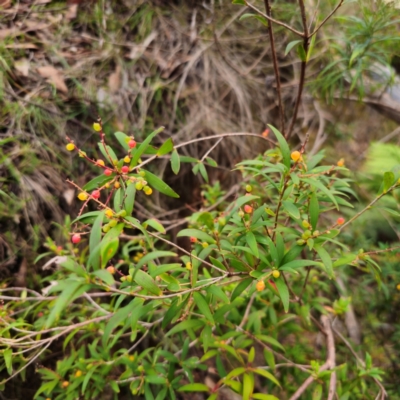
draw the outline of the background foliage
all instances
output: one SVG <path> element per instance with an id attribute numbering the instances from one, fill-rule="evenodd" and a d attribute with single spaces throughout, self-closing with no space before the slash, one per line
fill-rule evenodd
<path id="1" fill-rule="evenodd" d="M 7 397 L 32 397 L 40 386 L 39 398 L 54 397 L 113 398 L 186 396 L 182 387 L 207 393 L 217 387 L 219 396 L 247 395 L 250 387 L 286 399 L 295 393 L 312 370 L 316 380 L 305 394 L 314 399 L 326 395 L 332 372 L 318 370 L 329 358 L 327 336 L 318 333 L 325 315 L 333 316 L 339 398 L 375 398 L 381 382 L 391 396 L 398 394 L 398 317 L 395 312 L 399 299 L 396 243 L 398 239 L 398 194 L 384 196 L 373 209 L 359 217 L 340 234 L 340 243 L 348 248 L 327 246 L 337 280 L 329 280 L 329 261 L 313 237 L 301 238 L 307 229 L 300 223 L 304 219 L 313 225 L 308 200 L 314 191 L 322 213 L 320 233 L 334 224 L 338 216 L 349 220 L 398 179 L 398 103 L 396 99 L 398 39 L 395 4 L 380 2 L 345 2 L 307 44 L 293 32 L 274 24 L 275 52 L 271 50 L 265 17 L 238 1 L 234 5 L 226 2 L 86 2 L 77 4 L 53 1 L 3 4 L 0 53 L 2 110 L 1 115 L 1 235 L 3 388 Z M 99 173 L 99 166 L 64 151 L 66 135 L 93 160 L 109 158 L 97 145 L 98 135 L 91 126 L 101 113 L 105 137 L 120 160 L 126 155 L 126 144 L 116 132 L 126 132 L 140 143 L 161 125 L 166 128 L 155 136 L 142 158 L 146 163 L 159 148 L 159 156 L 133 176 L 146 179 L 153 192 L 150 196 L 137 192 L 132 221 L 120 215 L 106 235 L 109 241 L 101 251 L 101 268 L 112 264 L 121 274 L 112 275 L 94 266 L 91 256 L 100 237 L 84 225 L 72 223 L 80 211 L 76 188 L 64 180 L 69 177 L 80 189 Z M 289 156 L 292 150 L 301 151 L 307 141 L 304 161 L 317 169 L 314 176 L 336 197 L 343 190 L 340 215 L 329 205 L 330 197 L 308 181 L 302 194 L 296 198 L 295 179 L 288 171 L 305 174 Z M 308 242 L 296 259 L 323 262 L 326 269 L 299 267 L 299 275 L 290 270 L 288 287 L 270 275 L 299 239 Z M 301 14 L 292 2 L 271 3 L 274 18 L 302 32 Z M 160 289 L 174 295 L 166 300 L 111 298 L 104 285 L 120 290 L 143 287 L 143 296 L 157 296 Z M 316 28 L 338 3 L 326 1 L 321 4 L 306 3 L 309 26 Z M 293 120 L 289 151 L 279 139 L 280 150 L 271 150 L 278 142 L 267 123 L 282 128 L 286 136 Z M 276 263 L 262 229 L 268 229 L 275 247 L 280 233 L 284 238 L 280 262 Z M 212 284 L 180 297 L 178 291 L 199 281 L 216 283 L 221 278 L 222 287 Z M 251 202 L 241 204 L 244 216 L 230 214 L 250 184 Z M 231 264 L 238 276 L 247 276 L 247 288 L 224 275 Z M 347 260 L 342 266 L 334 265 L 345 254 L 362 250 L 368 255 Z M 71 245 L 70 234 L 78 229 L 87 233 L 78 247 Z M 294 109 L 304 66 L 304 88 L 297 113 Z M 291 177 L 288 198 L 279 198 L 287 175 Z M 281 88 L 276 88 L 273 53 L 279 66 Z M 240 249 L 213 247 L 218 237 Z M 195 244 L 184 238 L 196 237 L 188 228 L 203 232 Z M 291 288 L 290 314 L 285 314 L 288 298 L 282 291 Z M 324 174 L 334 167 L 339 186 Z M 20 380 L 37 381 L 37 387 L 27 388 Z M 249 4 L 264 13 L 264 1 Z M 98 204 L 90 201 L 87 212 L 97 212 Z M 140 281 L 129 267 L 145 272 Z M 344 156 L 349 172 L 336 163 Z M 256 284 L 264 280 L 266 288 L 258 293 Z M 153 270 L 167 264 L 161 277 Z M 103 219 L 98 216 L 94 232 L 98 232 Z M 56 260 L 42 268 L 53 256 L 70 258 Z M 46 289 L 54 281 L 62 282 L 57 288 Z M 165 242 L 161 238 L 180 246 L 178 251 Z M 50 328 L 39 336 L 28 333 Z M 356 210 L 346 209 L 344 201 L 350 202 Z M 153 234 L 143 243 L 145 232 Z M 111 205 L 118 208 L 120 196 Z M 246 214 L 244 205 L 254 207 Z M 156 179 L 162 176 L 168 187 Z M 77 265 L 91 268 L 84 272 Z M 378 252 L 389 247 L 393 252 Z"/>

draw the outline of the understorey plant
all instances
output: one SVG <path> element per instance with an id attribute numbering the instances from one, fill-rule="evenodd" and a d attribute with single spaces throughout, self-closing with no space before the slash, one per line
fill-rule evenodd
<path id="1" fill-rule="evenodd" d="M 136 206 L 146 204 L 155 192 L 174 197 L 180 195 L 147 168 L 150 162 L 159 157 L 169 157 L 173 171 L 178 174 L 181 162 L 192 162 L 194 171 L 208 178 L 206 165 L 216 165 L 208 155 L 203 161 L 180 155 L 180 149 L 189 143 L 175 145 L 170 138 L 157 148 L 150 144 L 162 128 L 153 132 L 141 143 L 121 132 L 114 133 L 120 148 L 112 148 L 106 143 L 101 120 L 93 125 L 100 138 L 98 146 L 104 158 L 96 160 L 70 140 L 66 148 L 98 167 L 99 175 L 82 187 L 71 181 L 82 206 L 78 216 L 66 225 L 70 243 L 62 248 L 49 241 L 53 264 L 50 274 L 41 281 L 42 291 L 9 287 L 2 289 L 1 332 L 2 369 L 10 375 L 1 382 L 2 390 L 11 379 L 25 379 L 31 365 L 42 381 L 34 399 L 118 398 L 175 399 L 186 393 L 200 392 L 212 400 L 228 389 L 247 399 L 311 398 L 376 398 L 384 398 L 385 390 L 381 383 L 381 370 L 373 366 L 370 355 L 359 357 L 338 327 L 352 300 L 335 293 L 335 280 L 345 266 L 367 269 L 379 282 L 380 268 L 376 260 L 380 253 L 348 248 L 342 241 L 341 232 L 353 221 L 373 207 L 382 196 L 393 194 L 400 184 L 393 172 L 385 173 L 380 193 L 368 206 L 356 213 L 351 211 L 354 197 L 343 159 L 332 165 L 320 165 L 323 155 L 307 156 L 306 141 L 296 150 L 291 150 L 282 134 L 271 125 L 267 134 L 253 139 L 263 141 L 271 147 L 253 160 L 241 161 L 235 168 L 242 173 L 241 187 L 234 197 L 219 191 L 211 206 L 205 188 L 204 199 L 207 204 L 192 215 L 177 236 L 187 238 L 187 247 L 180 247 L 159 219 L 137 219 Z M 316 348 L 311 338 L 320 333 L 324 350 Z M 48 361 L 52 351 L 63 353 L 55 364 Z M 228 134 L 208 138 L 220 140 Z"/>

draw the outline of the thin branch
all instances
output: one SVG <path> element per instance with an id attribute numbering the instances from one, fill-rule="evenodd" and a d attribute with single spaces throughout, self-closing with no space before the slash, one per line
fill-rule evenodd
<path id="1" fill-rule="evenodd" d="M 309 36 L 309 38 L 310 38 L 315 35 L 326 22 L 332 17 L 341 6 L 342 5 L 344 0 L 340 0 L 336 7 L 335 7 L 331 12 L 321 23 Z"/>
<path id="2" fill-rule="evenodd" d="M 330 321 L 328 317 L 322 314 L 321 320 L 326 337 L 327 347 L 327 358 L 325 363 L 319 368 L 319 372 L 334 368 L 336 364 L 335 359 L 335 345 L 334 340 L 333 333 Z M 315 377 L 312 375 L 310 375 L 292 396 L 289 400 L 295 400 L 300 399 L 303 394 L 307 389 L 314 381 Z M 332 371 L 328 395 L 328 400 L 332 400 L 334 395 L 336 391 L 336 373 Z"/>
<path id="3" fill-rule="evenodd" d="M 280 120 L 281 124 L 281 133 L 285 136 L 284 128 L 285 130 L 284 106 L 282 99 L 281 86 L 280 79 L 280 75 L 274 38 L 272 25 L 270 22 L 268 25 L 268 31 L 270 42 L 272 56 L 276 85 L 277 94 L 279 107 Z M 266 12 L 265 14 L 271 18 L 272 13 L 270 4 L 268 0 L 264 0 Z"/>
<path id="4" fill-rule="evenodd" d="M 246 0 L 245 1 L 246 5 L 258 14 L 263 17 L 267 19 L 267 20 L 276 24 L 284 27 L 290 31 L 301 37 L 304 37 L 304 33 L 301 32 L 282 22 L 271 17 L 255 7 Z"/>

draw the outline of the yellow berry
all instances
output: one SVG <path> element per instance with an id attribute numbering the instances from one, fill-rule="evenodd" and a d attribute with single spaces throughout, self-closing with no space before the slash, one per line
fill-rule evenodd
<path id="1" fill-rule="evenodd" d="M 84 201 L 88 199 L 88 197 L 87 193 L 83 192 L 82 192 L 78 194 L 78 199 L 82 201 Z"/>
<path id="2" fill-rule="evenodd" d="M 140 190 L 139 191 L 143 189 L 143 183 L 141 182 L 137 182 L 135 185 L 136 190 Z"/>
<path id="3" fill-rule="evenodd" d="M 81 149 L 78 154 L 79 154 L 79 157 L 84 158 L 87 154 L 85 151 L 81 151 Z"/>
<path id="4" fill-rule="evenodd" d="M 111 218 L 113 215 L 114 214 L 112 210 L 108 209 L 107 209 L 105 213 L 105 215 L 109 218 Z"/>
<path id="5" fill-rule="evenodd" d="M 129 355 L 129 360 L 132 361 L 136 360 L 135 359 L 135 358 L 132 354 L 130 357 Z"/>
<path id="6" fill-rule="evenodd" d="M 187 270 L 191 270 L 192 268 L 192 263 L 191 262 L 187 262 L 185 265 L 185 266 Z"/>
<path id="7" fill-rule="evenodd" d="M 291 153 L 291 157 L 293 161 L 297 162 L 301 157 L 301 153 L 298 151 L 294 151 Z"/>
<path id="8" fill-rule="evenodd" d="M 397 284 L 396 288 L 398 288 L 396 289 L 400 291 L 400 283 L 398 284 Z"/>
<path id="9" fill-rule="evenodd" d="M 137 263 L 141 260 L 140 259 L 138 256 L 134 256 L 133 259 L 134 262 Z"/>
<path id="10" fill-rule="evenodd" d="M 265 289 L 265 285 L 264 281 L 258 281 L 256 285 L 256 290 L 259 291 L 263 291 Z"/>
<path id="11" fill-rule="evenodd" d="M 143 189 L 144 193 L 147 195 L 151 195 L 153 191 L 149 186 L 145 186 Z"/>
<path id="12" fill-rule="evenodd" d="M 100 124 L 96 122 L 94 123 L 93 124 L 93 129 L 98 132 L 101 131 L 102 128 Z"/>
<path id="13" fill-rule="evenodd" d="M 115 182 L 114 185 L 114 187 L 117 189 L 121 187 L 119 186 L 121 186 L 119 182 Z"/>
<path id="14" fill-rule="evenodd" d="M 130 163 L 131 160 L 129 156 L 125 156 L 123 160 L 125 163 Z"/>
<path id="15" fill-rule="evenodd" d="M 203 248 L 207 248 L 209 245 L 207 242 L 203 242 L 202 245 Z"/>
<path id="16" fill-rule="evenodd" d="M 277 279 L 278 278 L 280 277 L 280 272 L 279 270 L 275 270 L 272 272 L 272 276 Z"/>
<path id="17" fill-rule="evenodd" d="M 342 167 L 344 166 L 345 162 L 344 158 L 342 158 L 337 162 L 337 166 Z"/>
<path id="18" fill-rule="evenodd" d="M 105 163 L 102 159 L 98 159 L 96 163 L 98 164 L 96 165 L 104 166 L 105 164 Z"/>
<path id="19" fill-rule="evenodd" d="M 75 149 L 75 145 L 73 143 L 69 143 L 66 145 L 66 149 L 69 151 L 73 151 Z"/>
<path id="20" fill-rule="evenodd" d="M 75 374 L 75 378 L 76 376 L 77 378 L 81 376 L 82 376 L 82 371 L 78 370 L 77 370 Z"/>

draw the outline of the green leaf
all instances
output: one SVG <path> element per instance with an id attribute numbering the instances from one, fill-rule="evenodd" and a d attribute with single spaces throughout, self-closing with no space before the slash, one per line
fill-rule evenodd
<path id="1" fill-rule="evenodd" d="M 143 227 L 147 229 L 148 226 L 150 226 L 159 232 L 164 234 L 166 233 L 165 229 L 162 224 L 158 221 L 154 219 L 149 219 L 146 221 L 142 223 Z"/>
<path id="2" fill-rule="evenodd" d="M 174 174 L 178 174 L 180 169 L 180 157 L 176 149 L 174 149 L 171 155 L 171 168 L 174 173 Z"/>
<path id="3" fill-rule="evenodd" d="M 297 52 L 299 57 L 301 61 L 306 62 L 307 58 L 307 54 L 306 53 L 303 45 L 299 45 L 301 46 L 297 46 Z"/>
<path id="4" fill-rule="evenodd" d="M 287 313 L 289 309 L 289 291 L 287 286 L 282 277 L 281 277 L 277 279 L 276 278 L 275 282 L 279 295 L 280 295 L 285 312 Z"/>
<path id="5" fill-rule="evenodd" d="M 241 20 L 242 20 L 253 17 L 260 21 L 263 25 L 268 26 L 268 20 L 260 15 L 249 13 L 245 13 L 238 19 Z"/>
<path id="6" fill-rule="evenodd" d="M 199 292 L 195 292 L 194 291 L 193 296 L 194 301 L 198 308 L 200 312 L 200 313 L 204 315 L 206 319 L 214 325 L 215 323 L 213 317 L 213 316 L 205 298 Z"/>
<path id="7" fill-rule="evenodd" d="M 183 392 L 209 392 L 209 388 L 205 384 L 197 383 L 193 383 L 182 386 L 178 390 L 178 391 Z"/>
<path id="8" fill-rule="evenodd" d="M 186 320 L 179 323 L 170 330 L 165 336 L 169 336 L 182 331 L 187 331 L 188 329 L 192 329 L 196 330 L 196 329 L 201 327 L 204 326 L 204 322 L 200 320 L 196 320 L 191 319 L 187 320 Z"/>
<path id="9" fill-rule="evenodd" d="M 106 160 L 113 165 L 114 160 L 115 161 L 118 161 L 118 159 L 116 155 L 111 147 L 107 145 L 104 148 L 104 144 L 100 142 L 98 144 L 99 149 Z M 111 161 L 110 159 L 111 156 Z"/>
<path id="10" fill-rule="evenodd" d="M 339 209 L 338 204 L 335 198 L 328 188 L 326 187 L 320 182 L 314 179 L 310 178 L 301 178 L 301 180 L 307 183 L 312 186 L 317 188 L 327 196 L 335 205 L 338 210 L 338 207 Z"/>
<path id="11" fill-rule="evenodd" d="M 3 355 L 5 362 L 6 368 L 9 375 L 11 375 L 13 371 L 12 366 L 12 349 L 10 348 L 3 350 Z"/>
<path id="12" fill-rule="evenodd" d="M 253 281 L 253 279 L 251 278 L 246 278 L 237 285 L 233 291 L 231 297 L 231 302 L 233 302 Z"/>
<path id="13" fill-rule="evenodd" d="M 134 275 L 133 278 L 136 283 L 141 286 L 145 289 L 152 293 L 156 295 L 160 295 L 162 292 L 160 288 L 159 288 L 154 280 L 150 275 L 143 271 L 139 269 L 137 270 L 136 270 Z"/>
<path id="14" fill-rule="evenodd" d="M 229 299 L 227 295 L 225 293 L 219 286 L 213 285 L 206 288 L 207 293 L 209 293 L 220 299 L 225 303 L 229 303 Z"/>
<path id="15" fill-rule="evenodd" d="M 104 268 L 107 264 L 110 259 L 115 255 L 119 247 L 119 238 L 117 237 L 104 237 L 106 238 L 102 241 L 100 253 L 101 257 L 101 266 Z M 93 266 L 93 262 L 92 260 L 92 264 Z"/>
<path id="16" fill-rule="evenodd" d="M 315 230 L 317 226 L 319 215 L 319 205 L 316 193 L 314 191 L 310 197 L 309 208 L 310 222 L 312 226 L 313 230 Z"/>
<path id="17" fill-rule="evenodd" d="M 254 393 L 252 397 L 257 400 L 279 400 L 278 398 L 273 395 L 269 395 L 260 393 Z"/>
<path id="18" fill-rule="evenodd" d="M 283 164 L 288 168 L 286 169 L 290 169 L 290 150 L 286 140 L 283 136 L 276 128 L 271 125 L 268 125 L 274 133 L 279 143 L 279 146 L 282 154 L 283 160 Z"/>
<path id="19" fill-rule="evenodd" d="M 254 233 L 250 231 L 246 233 L 246 241 L 249 247 L 253 254 L 256 258 L 259 258 L 259 253 L 256 239 L 254 234 L 252 234 Z"/>
<path id="20" fill-rule="evenodd" d="M 186 237 L 184 236 L 190 237 L 194 237 L 202 241 L 213 244 L 216 243 L 215 239 L 211 237 L 211 236 L 204 232 L 196 229 L 183 229 L 178 233 L 177 237 Z"/>
<path id="21" fill-rule="evenodd" d="M 319 246 L 315 247 L 314 248 L 316 252 L 317 252 L 320 257 L 327 272 L 329 277 L 332 278 L 334 277 L 333 271 L 333 267 L 332 260 L 329 254 L 323 247 Z"/>
<path id="22" fill-rule="evenodd" d="M 166 195 L 171 197 L 178 198 L 180 197 L 174 190 L 161 179 L 148 171 L 144 171 L 145 173 L 145 179 L 153 188 Z"/>
<path id="23" fill-rule="evenodd" d="M 174 142 L 173 144 L 172 138 L 168 138 L 159 149 L 157 152 L 157 156 L 159 157 L 164 155 L 167 154 L 172 151 L 174 147 Z"/>
<path id="24" fill-rule="evenodd" d="M 295 269 L 312 265 L 321 266 L 321 263 L 316 261 L 310 260 L 293 260 L 279 267 L 279 270 L 285 271 L 286 270 Z"/>
<path id="25" fill-rule="evenodd" d="M 244 373 L 243 376 L 243 386 L 242 399 L 245 400 L 250 400 L 254 389 L 254 378 L 253 374 L 248 373 Z"/>
<path id="26" fill-rule="evenodd" d="M 203 163 L 199 163 L 198 166 L 199 171 L 204 180 L 208 183 L 208 174 L 206 169 Z"/>
<path id="27" fill-rule="evenodd" d="M 388 189 L 394 184 L 395 180 L 395 176 L 393 172 L 385 172 L 383 176 L 383 192 L 387 192 Z"/>
<path id="28" fill-rule="evenodd" d="M 152 140 L 156 135 L 164 130 L 164 127 L 161 127 L 149 134 L 146 138 L 136 150 L 133 155 L 130 165 L 131 169 L 137 165 L 139 159 L 145 151 L 149 145 Z"/>
<path id="29" fill-rule="evenodd" d="M 98 176 L 95 178 L 91 180 L 83 186 L 83 190 L 89 192 L 102 186 L 109 181 L 113 179 L 113 176 L 107 176 L 103 174 L 103 175 Z"/>
<path id="30" fill-rule="evenodd" d="M 128 217 L 132 214 L 134 206 L 136 191 L 135 185 L 133 184 L 129 184 L 125 192 L 124 208 L 127 213 Z"/>
<path id="31" fill-rule="evenodd" d="M 177 255 L 176 253 L 169 251 L 151 251 L 143 257 L 140 260 L 136 265 L 137 270 L 138 269 L 145 265 L 150 261 L 160 258 L 165 257 L 176 257 Z"/>
<path id="32" fill-rule="evenodd" d="M 115 282 L 115 281 L 111 273 L 108 271 L 104 269 L 98 269 L 100 270 L 94 271 L 92 275 L 95 276 L 105 282 L 108 286 L 112 286 Z"/>
<path id="33" fill-rule="evenodd" d="M 257 368 L 252 371 L 268 379 L 273 382 L 277 385 L 280 386 L 279 381 L 269 372 L 265 370 L 260 368 Z"/>
<path id="34" fill-rule="evenodd" d="M 293 202 L 289 201 L 282 201 L 283 208 L 288 212 L 290 216 L 292 216 L 295 220 L 300 219 L 300 214 L 299 210 Z"/>
<path id="35" fill-rule="evenodd" d="M 303 40 L 294 40 L 296 41 L 292 41 L 287 44 L 284 55 L 286 56 L 294 47 L 298 45 L 298 44 L 303 42 Z M 314 36 L 316 36 L 315 34 Z"/>
<path id="36" fill-rule="evenodd" d="M 76 281 L 71 279 L 63 282 L 67 284 L 62 292 L 57 298 L 51 310 L 45 325 L 46 328 L 49 328 L 53 323 L 60 315 L 63 310 L 74 300 L 78 297 L 84 292 L 90 288 L 90 285 L 85 285 L 80 281 Z"/>
<path id="37" fill-rule="evenodd" d="M 128 143 L 130 139 L 125 133 L 118 131 L 114 133 L 114 134 L 117 140 L 124 149 L 124 150 L 129 151 L 130 151 L 130 149 L 128 145 Z"/>
<path id="38" fill-rule="evenodd" d="M 233 0 L 232 3 L 232 4 L 245 5 L 246 5 L 245 1 L 243 0 Z"/>
<path id="39" fill-rule="evenodd" d="M 104 211 L 103 211 L 101 212 L 100 212 L 95 221 L 91 230 L 89 242 L 89 252 L 90 254 L 95 251 L 96 248 L 99 244 L 101 240 L 102 234 L 102 225 L 104 217 Z M 100 255 L 99 253 L 97 258 L 97 256 L 92 258 L 92 263 L 91 263 L 94 269 L 99 269 L 100 267 Z"/>

